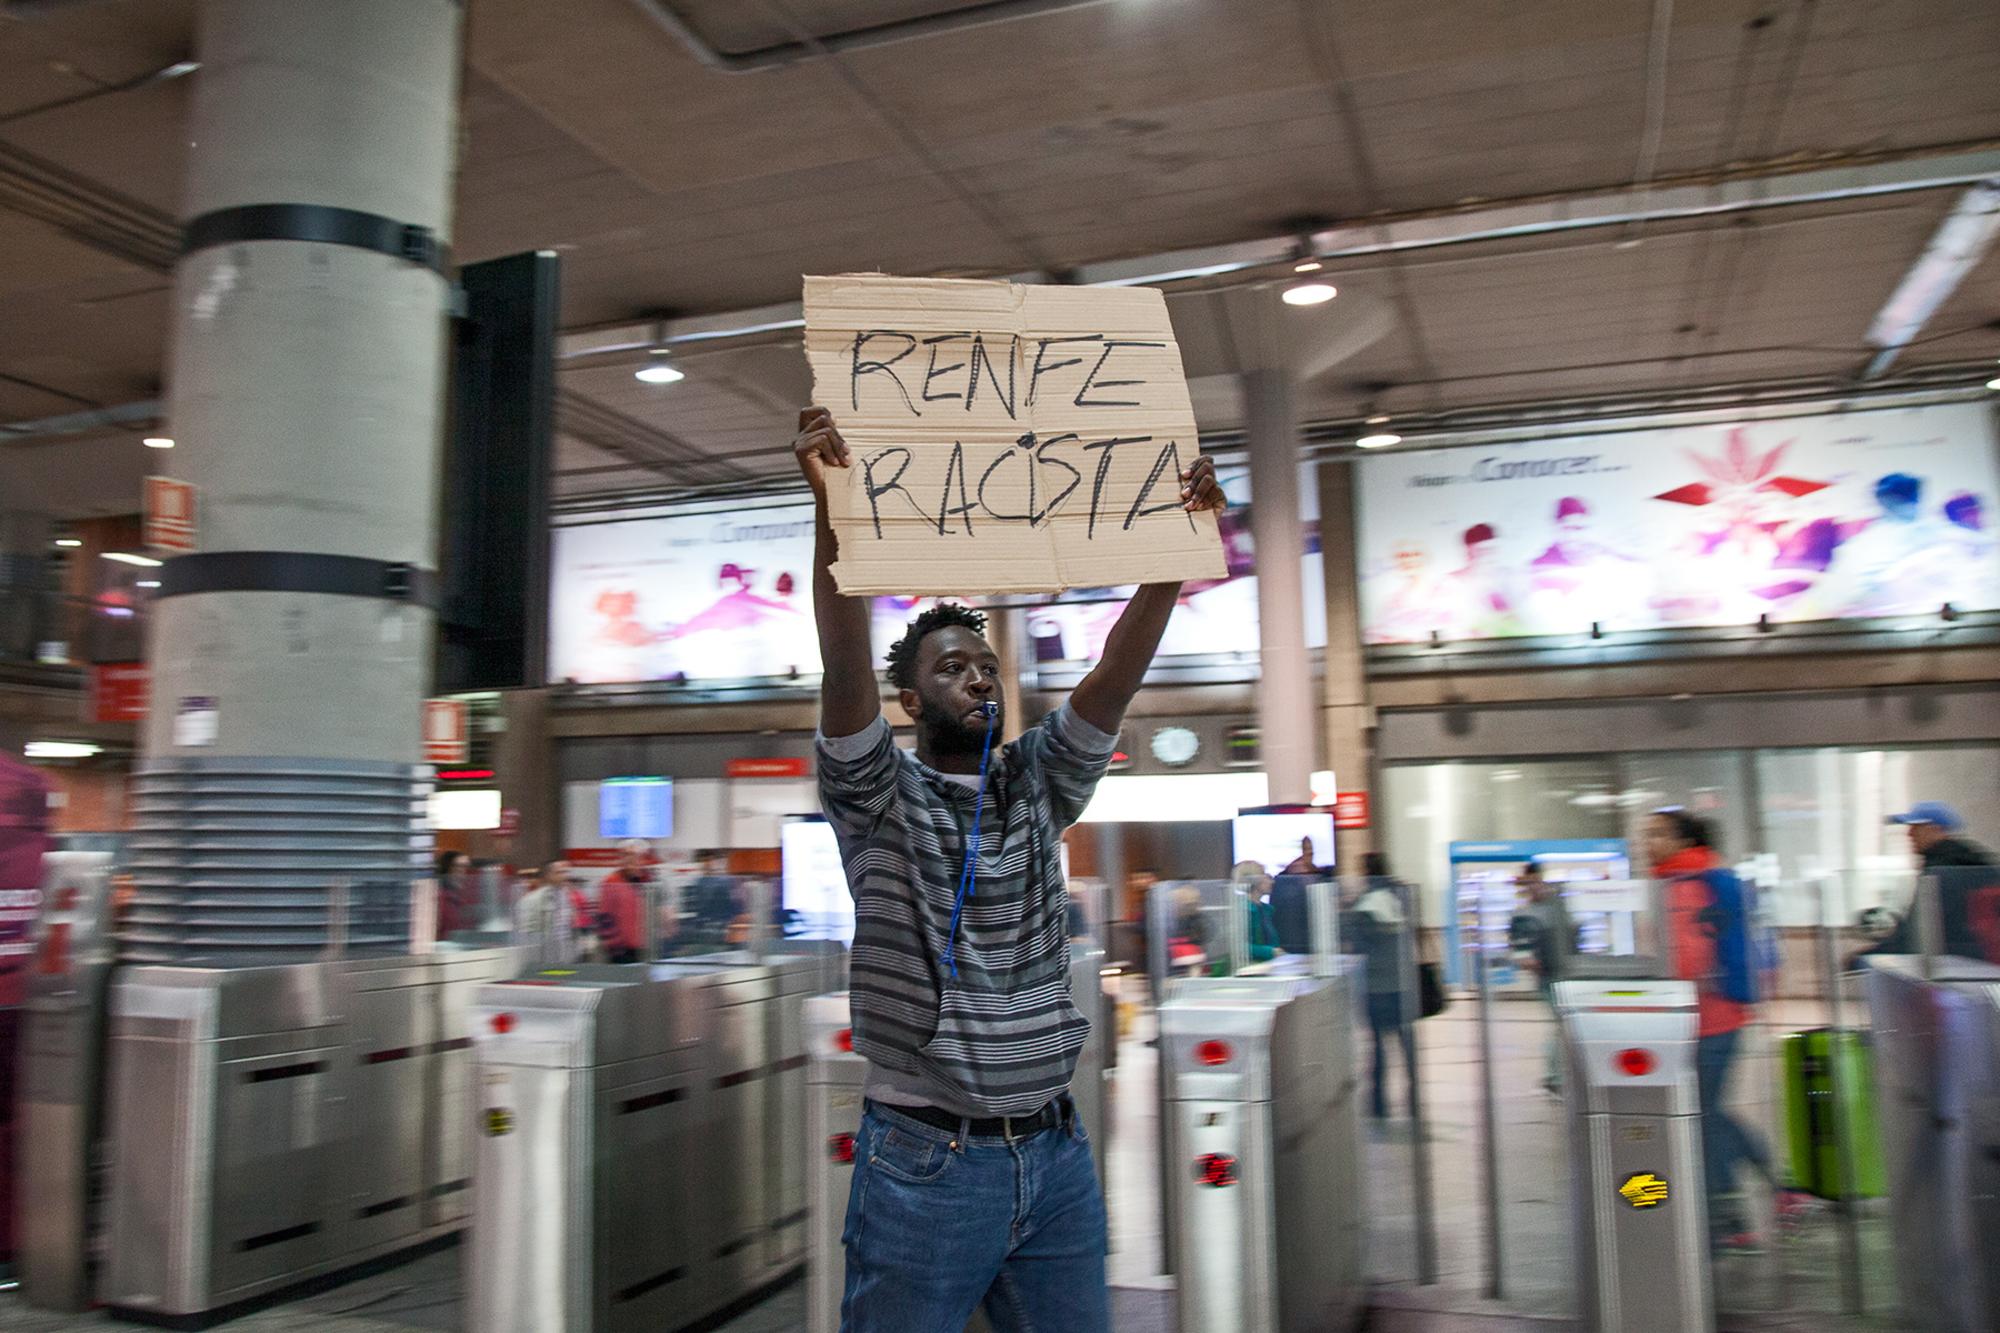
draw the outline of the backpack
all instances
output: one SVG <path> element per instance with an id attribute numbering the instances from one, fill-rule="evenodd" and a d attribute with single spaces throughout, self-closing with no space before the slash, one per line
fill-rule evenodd
<path id="1" fill-rule="evenodd" d="M 1751 891 L 1731 870 L 1711 869 L 1694 876 L 1710 890 L 1711 904 L 1697 918 L 1715 939 L 1716 972 L 1714 978 L 1715 991 L 1725 998 L 1743 1004 L 1757 1003 L 1759 952 L 1752 927 Z"/>

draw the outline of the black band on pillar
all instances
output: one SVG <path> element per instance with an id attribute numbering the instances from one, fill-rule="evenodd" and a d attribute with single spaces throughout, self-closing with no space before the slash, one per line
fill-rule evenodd
<path id="1" fill-rule="evenodd" d="M 427 267 L 443 275 L 448 272 L 450 252 L 431 229 L 367 212 L 323 205 L 295 204 L 260 204 L 221 209 L 204 214 L 188 222 L 183 230 L 182 254 L 241 241 L 292 240 L 363 248 Z"/>
<path id="2" fill-rule="evenodd" d="M 386 562 L 363 557 L 300 552 L 264 551 L 232 551 L 184 555 L 168 560 L 159 573 L 160 586 L 153 595 L 157 598 L 199 593 L 230 592 L 284 592 L 376 598 L 437 609 L 440 595 L 437 573 L 405 563 Z"/>

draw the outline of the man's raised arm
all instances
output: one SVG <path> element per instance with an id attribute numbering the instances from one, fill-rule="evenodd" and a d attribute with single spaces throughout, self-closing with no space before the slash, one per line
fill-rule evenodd
<path id="1" fill-rule="evenodd" d="M 838 549 L 828 514 L 826 468 L 851 466 L 851 456 L 828 410 L 815 406 L 801 411 L 793 452 L 815 496 L 816 546 L 814 564 L 813 599 L 823 670 L 820 731 L 827 737 L 846 737 L 860 732 L 880 715 L 880 689 L 874 672 L 869 600 L 839 593 L 831 569 Z"/>
<path id="2" fill-rule="evenodd" d="M 1071 706 L 1078 717 L 1104 733 L 1117 734 L 1125 712 L 1143 682 L 1178 599 L 1181 586 L 1180 582 L 1144 584 L 1129 602 L 1107 638 L 1101 659 L 1072 692 Z M 1190 512 L 1225 509 L 1227 502 L 1209 458 L 1201 455 L 1182 477 L 1183 508 Z"/>

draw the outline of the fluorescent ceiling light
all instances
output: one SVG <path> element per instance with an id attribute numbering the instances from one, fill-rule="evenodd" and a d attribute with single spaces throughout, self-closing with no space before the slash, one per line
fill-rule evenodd
<path id="1" fill-rule="evenodd" d="M 27 742 L 24 753 L 28 759 L 75 759 L 88 758 L 101 753 L 102 747 L 95 744 L 69 741 L 36 740 Z"/>
<path id="2" fill-rule="evenodd" d="M 1990 390 L 2000 391 L 2000 376 L 1988 381 L 1985 387 Z"/>
<path id="3" fill-rule="evenodd" d="M 82 540 L 74 537 L 61 537 L 54 539 L 53 545 L 64 548 L 80 548 L 83 544 Z"/>
<path id="4" fill-rule="evenodd" d="M 136 587 L 148 589 L 155 589 L 161 587 L 161 581 L 156 579 L 136 580 Z"/>
<path id="5" fill-rule="evenodd" d="M 1368 416 L 1365 420 L 1365 424 L 1372 426 L 1385 425 L 1392 419 L 1386 414 L 1376 414 Z"/>
<path id="6" fill-rule="evenodd" d="M 1402 442 L 1402 436 L 1391 432 L 1380 432 L 1359 437 L 1355 442 L 1356 447 L 1363 449 L 1376 449 L 1390 447 Z"/>
<path id="7" fill-rule="evenodd" d="M 1308 259 L 1299 262 L 1294 265 L 1294 273 L 1303 273 L 1319 272 L 1323 266 L 1318 260 Z"/>
<path id="8" fill-rule="evenodd" d="M 1321 304 L 1334 299 L 1338 290 L 1332 285 L 1322 282 L 1305 282 L 1288 287 L 1281 296 L 1285 303 L 1297 306 L 1307 306 Z"/>
<path id="9" fill-rule="evenodd" d="M 160 567 L 164 562 L 156 558 L 125 552 L 110 551 L 101 553 L 104 559 L 135 566 L 150 568 Z"/>
<path id="10" fill-rule="evenodd" d="M 170 449 L 175 446 L 175 442 L 171 437 L 157 436 L 143 438 L 143 442 L 146 447 L 157 449 Z"/>

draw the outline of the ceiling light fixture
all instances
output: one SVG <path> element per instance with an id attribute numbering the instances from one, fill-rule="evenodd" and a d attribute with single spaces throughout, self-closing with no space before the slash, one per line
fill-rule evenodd
<path id="1" fill-rule="evenodd" d="M 24 748 L 25 756 L 30 759 L 79 759 L 92 757 L 102 752 L 102 747 L 91 743 L 67 741 L 36 740 L 27 742 Z"/>
<path id="2" fill-rule="evenodd" d="M 1985 387 L 1990 390 L 1996 391 L 2000 391 L 2000 376 L 1988 381 L 1987 380 Z"/>
<path id="3" fill-rule="evenodd" d="M 650 384 L 671 384 L 685 379 L 685 373 L 667 362 L 665 349 L 654 349 L 648 361 L 634 372 L 634 377 L 642 382 Z"/>
<path id="4" fill-rule="evenodd" d="M 161 580 L 137 580 L 134 586 L 144 589 L 158 589 L 161 585 Z"/>
<path id="5" fill-rule="evenodd" d="M 1365 418 L 1365 424 L 1372 426 L 1387 425 L 1391 419 L 1388 414 L 1377 413 L 1370 415 Z"/>
<path id="6" fill-rule="evenodd" d="M 666 340 L 666 320 L 663 315 L 653 319 L 650 346 L 647 359 L 634 373 L 635 378 L 644 383 L 659 385 L 675 383 L 684 379 L 686 374 L 670 362 Z"/>
<path id="7" fill-rule="evenodd" d="M 1324 282 L 1308 281 L 1288 287 L 1281 296 L 1285 303 L 1296 306 L 1309 306 L 1322 304 L 1335 298 L 1338 290 L 1332 285 Z"/>
<path id="8" fill-rule="evenodd" d="M 83 544 L 82 540 L 75 537 L 65 536 L 54 538 L 53 545 L 60 548 L 80 548 Z"/>
<path id="9" fill-rule="evenodd" d="M 119 551 L 101 552 L 103 559 L 134 566 L 148 568 L 158 568 L 165 562 L 151 557 Z"/>
<path id="10" fill-rule="evenodd" d="M 1294 264 L 1294 272 L 1301 274 L 1317 272 L 1323 268 L 1321 262 L 1315 259 L 1306 259 Z"/>
<path id="11" fill-rule="evenodd" d="M 159 436 L 152 436 L 143 438 L 144 445 L 149 448 L 158 449 L 170 449 L 175 447 L 175 440 L 169 437 Z"/>
<path id="12" fill-rule="evenodd" d="M 1362 436 L 1355 441 L 1356 448 L 1365 449 L 1379 449 L 1393 446 L 1402 442 L 1402 436 L 1391 432 L 1379 432 Z"/>

